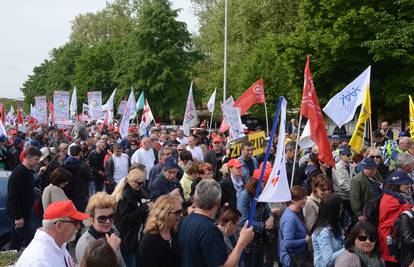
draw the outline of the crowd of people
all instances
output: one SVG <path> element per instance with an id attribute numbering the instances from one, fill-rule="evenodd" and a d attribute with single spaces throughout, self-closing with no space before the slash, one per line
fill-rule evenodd
<path id="1" fill-rule="evenodd" d="M 87 136 L 78 139 L 67 129 L 42 126 L 23 132 L 10 128 L 7 136 L 0 136 L 0 169 L 10 170 L 6 209 L 12 225 L 10 248 L 22 252 L 15 266 L 137 266 L 141 267 L 185 266 L 241 266 L 245 267 L 296 266 L 380 267 L 401 266 L 414 266 L 414 223 L 413 192 L 414 144 L 403 132 L 395 139 L 386 121 L 374 134 L 374 142 L 365 146 L 358 154 L 349 145 L 346 136 L 331 135 L 330 139 L 336 166 L 332 167 L 318 160 L 318 148 L 297 149 L 295 142 L 299 129 L 293 119 L 288 129 L 285 147 L 287 179 L 294 184 L 290 189 L 291 201 L 284 203 L 258 203 L 249 222 L 256 191 L 263 189 L 271 174 L 278 139 L 271 140 L 271 150 L 268 162 L 263 162 L 263 155 L 253 156 L 256 148 L 248 140 L 242 143 L 239 157 L 232 157 L 231 145 L 224 134 L 216 132 L 210 133 L 204 123 L 188 137 L 180 127 L 167 130 L 165 126 L 157 125 L 151 128 L 148 137 L 139 136 L 132 128 L 128 137 L 123 140 L 115 126 L 86 124 Z M 264 167 L 263 183 L 258 183 Z"/>

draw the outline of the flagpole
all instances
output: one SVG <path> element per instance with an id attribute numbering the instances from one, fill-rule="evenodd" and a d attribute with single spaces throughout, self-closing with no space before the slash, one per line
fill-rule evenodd
<path id="1" fill-rule="evenodd" d="M 213 117 L 214 111 L 214 109 L 212 113 L 211 111 L 211 115 L 209 127 L 209 135 L 211 135 L 211 130 Z"/>
<path id="2" fill-rule="evenodd" d="M 282 103 L 284 99 L 283 95 L 279 98 L 279 102 L 277 108 L 276 115 L 274 119 L 272 128 L 269 141 L 267 145 L 266 152 L 264 158 L 264 164 L 262 169 L 261 170 L 260 176 L 255 195 L 254 199 L 253 197 L 252 207 L 250 211 L 249 218 L 249 226 L 252 226 L 251 225 L 256 207 L 258 198 L 261 190 L 261 186 L 263 181 L 263 177 L 266 169 L 266 163 L 268 160 L 270 152 L 271 147 L 273 144 L 273 140 L 276 129 L 280 115 Z"/>
<path id="3" fill-rule="evenodd" d="M 297 154 L 298 146 L 300 135 L 300 130 L 302 118 L 302 115 L 300 115 L 299 120 L 298 128 L 298 132 L 295 146 L 293 166 L 292 170 L 291 181 L 290 188 L 294 187 L 293 186 L 294 177 L 296 161 L 297 159 Z"/>
<path id="4" fill-rule="evenodd" d="M 264 103 L 265 114 L 266 120 L 266 136 L 269 137 L 269 130 L 268 119 L 268 115 L 266 101 Z"/>
<path id="5" fill-rule="evenodd" d="M 224 64 L 223 83 L 223 103 L 226 99 L 227 87 L 226 83 L 227 81 L 227 29 L 228 11 L 227 13 L 228 8 L 228 4 L 227 0 L 225 0 L 225 9 L 224 28 Z"/>
<path id="6" fill-rule="evenodd" d="M 371 115 L 370 113 L 369 121 L 370 135 L 370 139 L 371 147 L 373 147 L 373 138 L 372 123 Z"/>

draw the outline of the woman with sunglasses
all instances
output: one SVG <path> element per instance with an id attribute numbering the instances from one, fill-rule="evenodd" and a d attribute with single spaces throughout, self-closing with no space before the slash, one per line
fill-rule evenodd
<path id="1" fill-rule="evenodd" d="M 380 250 L 377 233 L 375 226 L 368 222 L 358 222 L 353 228 L 350 232 L 345 242 L 345 251 L 339 256 L 335 262 L 335 267 L 383 267 L 385 266 L 380 257 Z"/>
<path id="2" fill-rule="evenodd" d="M 147 221 L 145 225 L 144 234 L 141 240 L 138 251 L 140 264 L 137 266 L 154 267 L 162 267 L 167 266 L 172 267 L 176 267 L 180 266 L 180 251 L 178 250 L 176 234 L 177 228 L 181 220 L 183 213 L 181 199 L 173 195 L 164 195 L 159 197 L 151 208 Z"/>
<path id="3" fill-rule="evenodd" d="M 378 172 L 384 181 L 387 176 L 388 176 L 388 167 L 384 164 L 381 156 L 381 152 L 379 148 L 371 148 L 373 149 L 369 149 L 369 157 L 373 159 L 377 165 L 377 172 Z"/>
<path id="4" fill-rule="evenodd" d="M 149 201 L 150 196 L 143 186 L 146 178 L 146 172 L 139 168 L 133 168 L 128 174 L 128 175 L 120 180 L 112 194 L 117 204 L 116 213 L 116 225 L 120 232 L 121 242 L 121 250 L 126 266 L 136 266 L 136 261 L 138 245 L 149 209 L 147 204 Z"/>
<path id="5" fill-rule="evenodd" d="M 91 225 L 82 235 L 76 245 L 76 254 L 77 262 L 81 263 L 84 256 L 85 252 L 90 244 L 98 239 L 102 238 L 106 239 L 109 244 L 115 252 L 119 266 L 125 266 L 120 249 L 121 239 L 114 233 L 115 207 L 115 202 L 112 197 L 105 192 L 99 192 L 91 196 L 86 209 L 86 213 L 89 214 L 91 221 Z"/>

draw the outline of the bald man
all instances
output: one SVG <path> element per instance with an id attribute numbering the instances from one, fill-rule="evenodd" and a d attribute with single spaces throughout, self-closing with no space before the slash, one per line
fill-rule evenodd
<path id="1" fill-rule="evenodd" d="M 137 150 L 134 153 L 131 158 L 131 165 L 136 164 L 141 164 L 145 165 L 146 169 L 146 179 L 149 180 L 149 174 L 154 165 L 155 159 L 154 150 L 153 152 L 152 146 L 152 142 L 150 138 L 146 137 L 144 137 L 141 141 L 141 147 Z"/>

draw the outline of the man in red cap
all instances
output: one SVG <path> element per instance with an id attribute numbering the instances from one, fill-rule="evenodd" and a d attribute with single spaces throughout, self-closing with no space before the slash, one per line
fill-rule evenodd
<path id="1" fill-rule="evenodd" d="M 31 266 L 70 267 L 75 266 L 74 262 L 66 247 L 66 243 L 74 240 L 77 232 L 80 227 L 83 220 L 87 219 L 89 215 L 78 211 L 71 200 L 52 202 L 47 208 L 44 213 L 43 227 L 38 229 L 33 239 L 29 245 L 23 252 L 15 266 L 18 267 L 22 266 L 26 267 Z"/>
<path id="2" fill-rule="evenodd" d="M 220 186 L 222 190 L 221 206 L 227 205 L 237 210 L 237 197 L 242 191 L 244 187 L 244 182 L 242 176 L 242 168 L 243 164 L 237 159 L 233 158 L 227 164 L 230 171 L 229 176 L 225 177 L 221 182 L 220 180 Z"/>
<path id="3" fill-rule="evenodd" d="M 223 149 L 223 142 L 221 136 L 217 136 L 213 138 L 212 143 L 212 149 L 207 152 L 204 158 L 205 162 L 212 164 L 213 168 L 213 176 L 217 181 L 221 180 L 222 176 L 221 175 L 220 170 L 222 166 L 222 161 L 224 154 L 225 156 L 225 152 Z"/>

